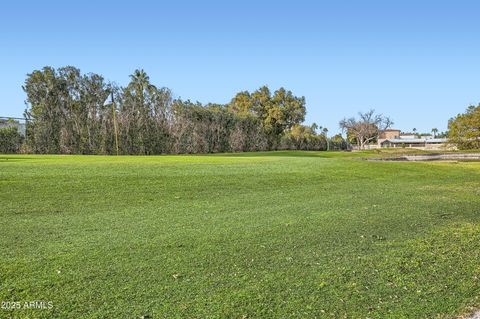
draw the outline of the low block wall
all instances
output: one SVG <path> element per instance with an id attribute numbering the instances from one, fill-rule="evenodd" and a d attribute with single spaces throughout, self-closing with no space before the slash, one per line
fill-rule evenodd
<path id="1" fill-rule="evenodd" d="M 445 153 L 443 154 L 423 154 L 409 155 L 405 155 L 403 156 L 406 160 L 411 161 L 421 161 L 444 160 L 480 160 L 480 153 Z"/>

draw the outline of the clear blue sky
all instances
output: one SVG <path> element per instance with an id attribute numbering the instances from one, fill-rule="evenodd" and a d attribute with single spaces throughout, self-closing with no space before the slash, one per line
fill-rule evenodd
<path id="1" fill-rule="evenodd" d="M 68 65 L 78 66 L 83 72 L 96 72 L 124 86 L 135 67 L 145 69 L 154 84 L 171 88 L 176 96 L 200 101 L 226 103 L 238 91 L 255 89 L 266 83 L 271 89 L 283 86 L 307 98 L 307 123 L 315 122 L 329 128 L 332 133 L 338 131 L 338 121 L 345 116 L 355 115 L 357 111 L 373 108 L 392 117 L 398 129 L 428 131 L 433 127 L 445 130 L 449 118 L 464 110 L 468 105 L 480 103 L 480 42 L 480 1 L 430 1 L 426 0 L 378 1 L 259 1 L 96 1 L 13 1 L 2 3 L 0 9 L 0 38 L 1 88 L 0 115 L 19 116 L 23 113 L 25 96 L 21 88 L 27 73 L 47 65 L 57 67 Z"/>

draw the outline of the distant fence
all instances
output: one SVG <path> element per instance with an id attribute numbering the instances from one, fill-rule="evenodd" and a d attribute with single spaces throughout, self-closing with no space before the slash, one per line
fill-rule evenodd
<path id="1" fill-rule="evenodd" d="M 380 146 L 376 144 L 371 144 L 373 145 L 365 145 L 362 149 L 360 146 L 356 145 L 352 145 L 352 149 L 355 150 L 367 150 L 376 149 L 380 148 Z"/>
<path id="2" fill-rule="evenodd" d="M 446 153 L 442 154 L 415 154 L 402 156 L 409 161 L 423 161 L 446 160 L 473 160 L 475 161 L 480 160 L 480 153 Z"/>
<path id="3" fill-rule="evenodd" d="M 410 161 L 414 162 L 421 161 L 480 161 L 480 153 L 438 153 L 434 154 L 411 154 L 405 155 L 398 157 L 391 157 L 369 158 L 363 158 L 363 160 L 374 161 Z"/>
<path id="4" fill-rule="evenodd" d="M 401 146 L 387 147 L 383 147 L 379 145 L 367 145 L 362 149 L 360 146 L 354 145 L 352 147 L 353 150 L 370 150 L 386 148 L 403 149 L 407 148 L 408 149 L 432 150 L 436 151 L 445 150 L 456 150 L 455 146 L 450 144 L 444 143 L 436 144 L 438 143 L 432 144 L 410 144 L 406 143 L 406 144 Z"/>

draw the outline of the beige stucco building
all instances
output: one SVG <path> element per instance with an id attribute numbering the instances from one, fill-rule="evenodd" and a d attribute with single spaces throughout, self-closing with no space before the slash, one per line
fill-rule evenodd
<path id="1" fill-rule="evenodd" d="M 433 138 L 433 136 L 425 136 L 419 137 L 412 133 L 403 133 L 399 130 L 393 129 L 388 129 L 381 133 L 379 136 L 377 147 L 388 148 L 411 148 L 430 149 L 434 150 L 437 149 L 441 149 L 447 147 L 447 138 Z"/>

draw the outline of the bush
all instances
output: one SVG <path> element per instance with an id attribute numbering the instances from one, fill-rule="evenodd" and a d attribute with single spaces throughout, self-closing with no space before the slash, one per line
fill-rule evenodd
<path id="1" fill-rule="evenodd" d="M 18 153 L 23 142 L 23 136 L 19 132 L 17 126 L 10 126 L 8 127 L 0 128 L 0 153 L 6 154 L 9 153 Z"/>

